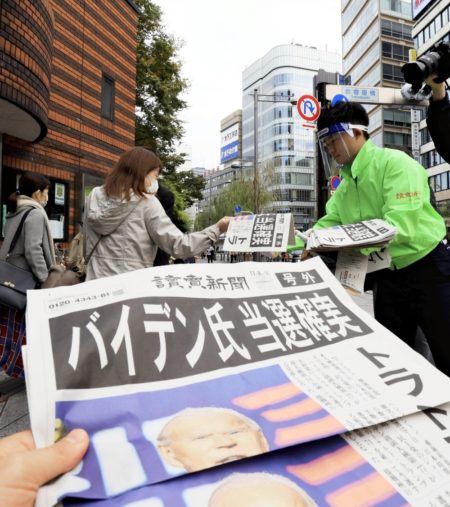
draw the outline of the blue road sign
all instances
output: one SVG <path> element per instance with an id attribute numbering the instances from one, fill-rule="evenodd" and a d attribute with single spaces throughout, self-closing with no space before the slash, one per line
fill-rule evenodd
<path id="1" fill-rule="evenodd" d="M 334 107 L 337 103 L 342 102 L 347 102 L 349 101 L 347 97 L 345 95 L 341 94 L 338 94 L 334 96 L 331 102 L 331 105 Z"/>
<path id="2" fill-rule="evenodd" d="M 242 209 L 240 205 L 236 205 L 234 208 L 235 213 L 238 213 L 242 211 Z"/>

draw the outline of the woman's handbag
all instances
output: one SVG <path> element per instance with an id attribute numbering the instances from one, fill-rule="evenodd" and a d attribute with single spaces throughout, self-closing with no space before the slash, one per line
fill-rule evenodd
<path id="1" fill-rule="evenodd" d="M 81 271 L 75 271 L 71 269 L 67 269 L 63 266 L 59 265 L 50 266 L 48 278 L 40 287 L 44 289 L 62 286 L 71 286 L 83 282 L 85 279 L 85 272 Z M 139 201 L 123 220 L 118 224 L 114 230 L 107 234 L 99 237 L 91 251 L 84 260 L 84 268 L 86 268 L 94 252 L 102 239 L 114 233 L 118 228 L 129 216 L 134 210 L 136 208 L 140 201 Z"/>
<path id="2" fill-rule="evenodd" d="M 24 213 L 18 228 L 11 243 L 5 260 L 0 260 L 0 304 L 17 310 L 24 311 L 26 304 L 26 291 L 37 288 L 38 283 L 31 271 L 25 270 L 7 262 L 8 257 L 15 247 L 21 233 L 25 220 L 32 209 L 32 207 Z"/>
<path id="3" fill-rule="evenodd" d="M 82 282 L 85 279 L 76 272 L 61 265 L 54 265 L 50 267 L 48 276 L 45 282 L 40 287 L 44 289 L 64 286 L 69 286 L 77 284 Z"/>

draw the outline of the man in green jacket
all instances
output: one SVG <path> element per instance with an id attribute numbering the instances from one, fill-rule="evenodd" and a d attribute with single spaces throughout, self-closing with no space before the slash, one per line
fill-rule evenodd
<path id="1" fill-rule="evenodd" d="M 398 233 L 388 247 L 392 260 L 391 267 L 378 273 L 374 302 L 375 318 L 409 345 L 413 346 L 418 325 L 424 331 L 437 367 L 450 377 L 450 251 L 442 241 L 446 234 L 444 219 L 431 206 L 427 172 L 421 165 L 401 151 L 377 147 L 369 138 L 368 130 L 369 120 L 366 110 L 358 103 L 340 102 L 335 106 L 323 110 L 318 121 L 318 135 L 325 166 L 339 165 L 343 179 L 337 190 L 328 202 L 326 208 L 326 215 L 319 220 L 314 227 L 321 228 L 376 218 L 382 219 L 396 227 Z M 362 249 L 362 253 L 369 254 L 372 249 Z"/>

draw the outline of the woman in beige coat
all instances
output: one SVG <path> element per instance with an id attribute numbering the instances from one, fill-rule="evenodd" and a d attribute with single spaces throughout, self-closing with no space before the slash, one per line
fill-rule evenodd
<path id="1" fill-rule="evenodd" d="M 87 280 L 109 276 L 129 271 L 152 266 L 158 247 L 176 258 L 183 258 L 197 255 L 204 251 L 228 228 L 229 218 L 224 216 L 218 223 L 198 232 L 183 234 L 167 216 L 161 204 L 155 195 L 158 189 L 158 178 L 162 165 L 155 153 L 143 147 L 135 147 L 122 155 L 111 173 L 107 177 L 104 185 L 93 189 L 86 202 L 84 223 L 85 233 L 85 256 L 95 248 L 87 266 Z"/>

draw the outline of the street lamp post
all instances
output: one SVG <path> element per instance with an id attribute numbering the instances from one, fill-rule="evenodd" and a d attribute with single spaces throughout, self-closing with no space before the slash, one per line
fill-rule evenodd
<path id="1" fill-rule="evenodd" d="M 255 87 L 253 95 L 254 101 L 254 174 L 253 178 L 254 194 L 254 207 L 255 215 L 259 213 L 258 178 L 258 96 L 259 98 L 258 91 Z"/>
<path id="2" fill-rule="evenodd" d="M 211 182 L 212 184 L 212 179 L 210 175 L 209 180 L 209 218 L 208 223 L 209 227 L 211 224 L 211 210 L 212 200 L 212 196 L 211 192 L 212 188 Z"/>

